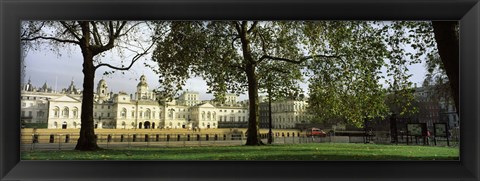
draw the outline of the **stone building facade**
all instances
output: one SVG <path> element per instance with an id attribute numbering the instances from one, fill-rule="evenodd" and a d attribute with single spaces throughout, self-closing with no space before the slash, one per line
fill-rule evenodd
<path id="1" fill-rule="evenodd" d="M 93 115 L 96 129 L 189 129 L 198 128 L 202 129 L 217 128 L 222 124 L 230 122 L 234 123 L 244 122 L 248 122 L 248 112 L 247 107 L 243 104 L 235 104 L 239 96 L 228 94 L 228 104 L 219 104 L 209 101 L 201 101 L 198 92 L 187 91 L 172 101 L 168 102 L 159 100 L 158 96 L 154 92 L 149 89 L 145 76 L 142 75 L 137 86 L 136 93 L 128 95 L 126 92 L 119 92 L 115 94 L 109 90 L 107 82 L 103 79 L 98 82 L 94 96 Z M 22 86 L 21 99 L 21 116 L 22 122 L 33 123 L 48 123 L 48 129 L 61 129 L 80 128 L 80 123 L 82 92 L 75 87 L 72 79 L 71 85 L 59 92 L 56 92 L 45 83 L 42 87 L 38 88 L 33 87 L 30 82 Z"/>

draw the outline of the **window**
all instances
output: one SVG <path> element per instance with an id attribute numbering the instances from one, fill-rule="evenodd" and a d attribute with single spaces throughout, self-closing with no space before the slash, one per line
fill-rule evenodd
<path id="1" fill-rule="evenodd" d="M 139 117 L 142 118 L 143 116 L 143 112 L 141 110 L 139 113 Z"/>
<path id="2" fill-rule="evenodd" d="M 29 115 L 28 113 L 29 117 L 32 117 L 32 111 L 29 111 Z"/>
<path id="3" fill-rule="evenodd" d="M 101 117 L 105 116 L 104 115 L 104 113 L 101 113 Z"/>
<path id="4" fill-rule="evenodd" d="M 122 110 L 120 114 L 121 118 L 126 118 L 126 112 L 127 112 L 126 108 L 122 108 Z"/>
<path id="5" fill-rule="evenodd" d="M 110 117 L 110 113 L 107 113 L 107 117 Z"/>
<path id="6" fill-rule="evenodd" d="M 37 113 L 37 117 L 43 118 L 44 114 L 44 112 L 42 111 L 38 111 Z"/>
<path id="7" fill-rule="evenodd" d="M 22 103 L 22 107 L 26 107 L 26 103 Z"/>
<path id="8" fill-rule="evenodd" d="M 104 109 L 104 105 L 101 105 L 101 109 Z"/>
<path id="9" fill-rule="evenodd" d="M 241 120 L 241 116 L 238 116 L 238 120 L 236 121 L 240 122 Z"/>
<path id="10" fill-rule="evenodd" d="M 145 118 L 147 119 L 151 119 L 151 113 L 150 109 L 147 109 L 145 113 Z"/>
<path id="11" fill-rule="evenodd" d="M 135 117 L 135 112 L 133 111 L 132 110 L 131 115 L 132 118 Z"/>
<path id="12" fill-rule="evenodd" d="M 171 109 L 170 108 L 168 115 L 169 118 L 172 119 L 173 119 L 173 111 L 175 110 Z"/>
<path id="13" fill-rule="evenodd" d="M 108 106 L 108 109 L 110 109 L 110 106 Z"/>
<path id="14" fill-rule="evenodd" d="M 22 117 L 25 117 L 25 111 L 22 111 L 21 114 Z"/>
<path id="15" fill-rule="evenodd" d="M 73 116 L 74 118 L 78 118 L 78 109 L 79 108 L 75 107 L 73 109 Z"/>
<path id="16" fill-rule="evenodd" d="M 68 107 L 64 107 L 63 111 L 63 115 L 62 113 L 63 117 L 68 117 L 69 115 L 69 111 Z"/>

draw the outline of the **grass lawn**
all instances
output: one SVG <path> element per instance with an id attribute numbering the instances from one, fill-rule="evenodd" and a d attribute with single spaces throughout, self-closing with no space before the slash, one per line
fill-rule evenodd
<path id="1" fill-rule="evenodd" d="M 213 147 L 188 147 L 166 148 L 141 148 L 119 149 L 108 149 L 92 152 L 76 151 L 72 150 L 66 151 L 35 151 L 31 152 L 27 151 L 21 153 L 21 160 L 346 160 L 448 160 L 459 160 L 459 148 L 424 146 L 390 145 L 361 144 L 335 143 L 313 143 L 311 144 L 277 145 L 257 146 L 235 146 Z"/>

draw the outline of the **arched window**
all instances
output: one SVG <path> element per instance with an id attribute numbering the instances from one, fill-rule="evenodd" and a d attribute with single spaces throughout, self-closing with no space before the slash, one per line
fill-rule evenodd
<path id="1" fill-rule="evenodd" d="M 171 119 L 175 118 L 174 117 L 174 109 L 169 109 L 169 116 L 167 116 Z"/>
<path id="2" fill-rule="evenodd" d="M 54 117 L 58 118 L 59 116 L 59 107 L 56 107 L 53 109 L 54 113 Z"/>
<path id="3" fill-rule="evenodd" d="M 75 107 L 73 109 L 73 116 L 74 118 L 78 118 L 78 109 L 79 108 Z"/>
<path id="4" fill-rule="evenodd" d="M 54 128 L 57 128 L 58 127 L 58 123 L 56 122 L 53 123 Z"/>
<path id="5" fill-rule="evenodd" d="M 216 121 L 216 112 L 213 112 L 213 120 Z"/>
<path id="6" fill-rule="evenodd" d="M 209 110 L 207 113 L 207 119 L 210 120 L 211 118 L 211 114 Z"/>
<path id="7" fill-rule="evenodd" d="M 206 119 L 205 118 L 205 113 L 206 112 L 202 111 L 202 120 Z"/>
<path id="8" fill-rule="evenodd" d="M 63 117 L 68 118 L 69 114 L 69 108 L 68 107 L 64 107 L 63 111 L 63 115 L 62 113 Z"/>
<path id="9" fill-rule="evenodd" d="M 127 112 L 126 108 L 122 108 L 121 114 L 121 118 L 126 118 L 126 112 Z"/>
<path id="10" fill-rule="evenodd" d="M 145 118 L 147 119 L 151 119 L 151 113 L 150 109 L 147 109 L 145 113 Z"/>

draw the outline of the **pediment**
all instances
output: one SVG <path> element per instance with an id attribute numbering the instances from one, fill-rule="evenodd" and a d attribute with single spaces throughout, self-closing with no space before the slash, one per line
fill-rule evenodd
<path id="1" fill-rule="evenodd" d="M 65 96 L 61 96 L 57 98 L 52 99 L 51 101 L 60 102 L 82 102 L 79 100 L 74 98 L 67 95 L 63 95 Z"/>
<path id="2" fill-rule="evenodd" d="M 212 104 L 208 103 L 205 103 L 198 106 L 200 108 L 215 108 Z"/>

